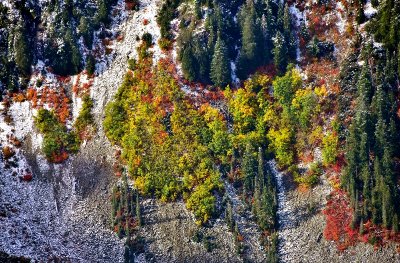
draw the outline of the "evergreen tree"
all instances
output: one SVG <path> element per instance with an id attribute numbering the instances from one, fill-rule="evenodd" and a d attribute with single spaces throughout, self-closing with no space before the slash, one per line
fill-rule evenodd
<path id="1" fill-rule="evenodd" d="M 254 181 L 256 177 L 257 173 L 257 160 L 255 156 L 254 155 L 255 151 L 253 145 L 252 147 L 251 143 L 247 143 L 243 156 L 242 163 L 242 170 L 244 182 L 244 192 L 248 193 L 252 191 L 253 189 Z"/>
<path id="2" fill-rule="evenodd" d="M 272 34 L 271 25 L 268 24 L 268 20 L 265 15 L 266 14 L 263 14 L 261 20 L 261 31 L 262 37 L 261 48 L 261 53 L 263 54 L 262 61 L 265 65 L 271 61 L 272 56 L 271 51 L 272 51 L 273 43 L 271 38 Z"/>
<path id="3" fill-rule="evenodd" d="M 95 59 L 92 54 L 89 54 L 86 59 L 86 68 L 87 72 L 89 75 L 93 75 L 95 71 L 95 63 L 96 63 Z"/>
<path id="4" fill-rule="evenodd" d="M 194 44 L 194 54 L 195 60 L 197 64 L 197 76 L 200 81 L 204 83 L 209 83 L 210 81 L 210 69 L 211 53 L 207 46 L 207 45 L 206 41 L 202 38 L 197 38 L 193 40 Z"/>
<path id="5" fill-rule="evenodd" d="M 218 36 L 217 41 L 215 45 L 214 54 L 211 62 L 211 66 L 210 77 L 213 82 L 216 86 L 223 87 L 229 83 L 231 79 L 231 75 L 230 64 L 228 58 L 227 49 L 223 40 L 222 40 L 220 36 Z"/>
<path id="6" fill-rule="evenodd" d="M 356 11 L 357 17 L 356 15 L 356 20 L 358 24 L 361 24 L 365 22 L 366 18 L 364 13 L 363 4 L 361 0 L 357 0 L 356 5 L 357 5 L 356 7 Z"/>
<path id="7" fill-rule="evenodd" d="M 141 225 L 142 227 L 142 218 L 141 211 L 140 202 L 139 195 L 137 192 L 136 197 L 136 216 L 139 228 Z"/>
<path id="8" fill-rule="evenodd" d="M 109 10 L 107 5 L 106 0 L 98 0 L 98 10 L 96 20 L 97 23 L 101 23 L 108 24 L 109 22 L 108 12 Z"/>
<path id="9" fill-rule="evenodd" d="M 242 28 L 242 45 L 238 62 L 238 73 L 239 78 L 244 79 L 247 77 L 247 74 L 254 70 L 258 66 L 260 61 L 259 58 L 259 44 L 261 40 L 259 33 L 259 25 L 255 22 L 256 16 L 253 1 L 248 1 L 245 8 L 242 10 L 241 15 L 243 19 Z"/>
<path id="10" fill-rule="evenodd" d="M 195 68 L 197 65 L 194 55 L 193 50 L 191 43 L 188 43 L 186 47 L 185 47 L 183 51 L 181 60 L 182 66 L 182 70 L 184 74 L 184 77 L 191 82 L 196 80 L 197 78 L 197 69 Z"/>
<path id="11" fill-rule="evenodd" d="M 287 55 L 287 48 L 285 40 L 283 36 L 280 32 L 277 32 L 277 33 L 274 40 L 274 47 L 273 51 L 274 57 L 274 63 L 276 67 L 280 73 L 284 73 L 286 70 L 288 64 Z"/>
<path id="12" fill-rule="evenodd" d="M 230 202 L 228 202 L 225 212 L 225 220 L 230 231 L 233 231 L 234 229 L 235 221 L 233 215 L 232 206 Z"/>
<path id="13" fill-rule="evenodd" d="M 32 56 L 32 50 L 30 47 L 28 37 L 28 32 L 25 28 L 25 25 L 22 21 L 17 28 L 15 36 L 15 62 L 17 66 L 20 71 L 25 77 L 29 76 L 30 72 L 31 72 Z"/>
<path id="14" fill-rule="evenodd" d="M 378 224 L 381 222 L 382 214 L 382 198 L 380 190 L 381 190 L 382 176 L 382 172 L 381 165 L 379 157 L 376 157 L 374 163 L 374 176 L 375 184 L 373 189 L 372 200 L 372 221 L 374 224 Z"/>
<path id="15" fill-rule="evenodd" d="M 82 16 L 80 20 L 79 27 L 78 27 L 80 35 L 82 36 L 86 45 L 89 49 L 91 49 L 93 42 L 93 32 L 87 17 L 83 16 Z"/>
<path id="16" fill-rule="evenodd" d="M 264 158 L 263 153 L 263 149 L 260 147 L 259 146 L 258 153 L 258 176 L 257 180 L 259 184 L 263 185 L 266 183 L 265 176 L 266 178 L 265 169 Z"/>

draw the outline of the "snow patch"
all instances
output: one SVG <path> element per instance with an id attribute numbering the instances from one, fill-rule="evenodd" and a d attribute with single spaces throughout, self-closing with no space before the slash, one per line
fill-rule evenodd
<path id="1" fill-rule="evenodd" d="M 376 8 L 373 7 L 370 1 L 371 0 L 369 0 L 364 7 L 364 13 L 367 18 L 371 18 L 373 16 L 378 12 Z"/>

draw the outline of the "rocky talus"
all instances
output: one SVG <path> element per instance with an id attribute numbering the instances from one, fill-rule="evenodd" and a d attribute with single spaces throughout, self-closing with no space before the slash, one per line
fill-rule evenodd
<path id="1" fill-rule="evenodd" d="M 320 184 L 313 188 L 307 191 L 299 191 L 289 177 L 277 170 L 275 161 L 271 161 L 269 164 L 276 177 L 278 189 L 278 202 L 279 240 L 278 253 L 280 262 L 359 262 L 400 262 L 400 258 L 394 246 L 389 246 L 375 250 L 372 245 L 362 243 L 350 248 L 343 252 L 338 251 L 335 244 L 327 240 L 323 237 L 323 233 L 325 226 L 325 219 L 322 211 L 326 202 L 326 198 L 329 194 L 331 190 L 330 186 L 326 178 L 322 176 Z"/>

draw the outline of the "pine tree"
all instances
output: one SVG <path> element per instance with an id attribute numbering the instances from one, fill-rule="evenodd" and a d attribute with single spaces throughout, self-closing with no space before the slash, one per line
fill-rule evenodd
<path id="1" fill-rule="evenodd" d="M 82 16 L 80 20 L 79 27 L 78 27 L 80 35 L 84 37 L 83 38 L 87 47 L 90 49 L 91 49 L 93 42 L 93 34 L 92 29 L 87 18 L 84 16 Z"/>
<path id="2" fill-rule="evenodd" d="M 211 53 L 207 46 L 207 44 L 205 40 L 200 38 L 199 39 L 195 38 L 193 42 L 194 42 L 193 46 L 195 60 L 197 64 L 197 77 L 201 82 L 205 83 L 209 83 L 210 81 L 210 69 Z"/>
<path id="3" fill-rule="evenodd" d="M 393 218 L 393 223 L 392 228 L 394 233 L 398 233 L 399 231 L 399 227 L 398 214 L 395 214 Z"/>
<path id="4" fill-rule="evenodd" d="M 242 171 L 244 179 L 244 192 L 248 193 L 252 191 L 253 189 L 254 181 L 256 177 L 257 173 L 257 161 L 254 155 L 255 151 L 253 145 L 252 147 L 251 143 L 247 143 L 243 156 L 242 163 Z"/>
<path id="5" fill-rule="evenodd" d="M 96 20 L 97 23 L 101 23 L 108 24 L 109 20 L 108 13 L 108 9 L 107 5 L 106 0 L 98 0 L 98 11 L 97 15 Z"/>
<path id="6" fill-rule="evenodd" d="M 137 192 L 136 197 L 136 216 L 139 228 L 140 227 L 142 226 L 142 220 L 141 209 L 140 204 L 139 195 Z"/>
<path id="7" fill-rule="evenodd" d="M 89 75 L 93 75 L 95 71 L 95 61 L 96 63 L 95 59 L 92 54 L 89 54 L 86 59 L 86 68 L 87 72 Z"/>
<path id="8" fill-rule="evenodd" d="M 369 218 L 370 214 L 371 204 L 371 176 L 369 166 L 366 162 L 362 168 L 361 175 L 363 179 L 363 197 L 364 201 L 363 206 L 363 218 Z"/>
<path id="9" fill-rule="evenodd" d="M 364 12 L 363 5 L 361 0 L 358 0 L 356 6 L 357 4 L 356 9 L 357 14 L 356 19 L 357 23 L 360 24 L 364 23 L 366 19 Z"/>
<path id="10" fill-rule="evenodd" d="M 260 48 L 263 55 L 262 61 L 265 65 L 266 64 L 270 62 L 272 57 L 271 50 L 272 52 L 273 43 L 271 38 L 272 34 L 271 29 L 271 25 L 268 24 L 268 20 L 265 15 L 266 14 L 263 14 L 261 20 L 261 26 L 260 24 L 262 37 L 261 48 Z"/>
<path id="11" fill-rule="evenodd" d="M 195 0 L 194 3 L 194 7 L 195 5 L 194 11 L 196 19 L 201 19 L 202 17 L 201 5 L 199 0 Z"/>
<path id="12" fill-rule="evenodd" d="M 211 63 L 211 68 L 210 77 L 213 82 L 216 86 L 223 87 L 229 83 L 231 79 L 231 75 L 230 64 L 228 58 L 227 49 L 224 42 L 221 38 L 222 37 L 218 36 L 217 41 L 215 45 L 214 54 Z"/>
<path id="13" fill-rule="evenodd" d="M 259 146 L 258 153 L 258 177 L 256 181 L 258 181 L 259 184 L 263 185 L 266 183 L 265 176 L 266 178 L 265 169 L 264 158 L 263 153 L 263 149 L 260 147 Z"/>
<path id="14" fill-rule="evenodd" d="M 374 178 L 375 184 L 373 189 L 372 198 L 372 221 L 374 224 L 378 224 L 381 222 L 382 214 L 382 198 L 380 190 L 381 190 L 382 176 L 381 161 L 380 163 L 379 157 L 376 157 L 374 161 Z"/>
<path id="15" fill-rule="evenodd" d="M 195 62 L 195 58 L 193 53 L 193 49 L 191 43 L 188 43 L 186 47 L 183 49 L 181 61 L 182 65 L 182 70 L 184 74 L 184 77 L 191 82 L 196 80 L 197 78 L 197 71 L 195 67 L 198 64 Z"/>
<path id="16" fill-rule="evenodd" d="M 29 76 L 30 72 L 31 72 L 32 56 L 32 51 L 29 45 L 28 34 L 28 33 L 23 22 L 21 22 L 18 26 L 16 31 L 15 38 L 15 62 L 18 68 L 25 77 Z"/>
<path id="17" fill-rule="evenodd" d="M 285 37 L 287 41 L 291 34 L 291 15 L 290 13 L 288 4 L 286 3 L 284 8 L 283 25 L 283 30 Z"/>
<path id="18" fill-rule="evenodd" d="M 228 202 L 225 212 L 225 220 L 230 231 L 233 231 L 234 229 L 235 221 L 233 215 L 232 206 L 230 202 Z"/>
<path id="19" fill-rule="evenodd" d="M 258 66 L 260 61 L 259 58 L 259 44 L 261 40 L 259 33 L 259 27 L 255 20 L 256 16 L 253 1 L 248 1 L 246 7 L 242 11 L 241 15 L 244 20 L 242 24 L 242 45 L 238 62 L 238 73 L 239 78 L 244 79 L 247 77 L 247 74 L 254 70 Z"/>
<path id="20" fill-rule="evenodd" d="M 274 63 L 276 67 L 280 73 L 284 73 L 286 70 L 288 64 L 287 55 L 287 48 L 285 40 L 283 36 L 280 32 L 277 32 L 277 33 L 274 40 L 274 47 L 273 51 L 274 57 Z"/>

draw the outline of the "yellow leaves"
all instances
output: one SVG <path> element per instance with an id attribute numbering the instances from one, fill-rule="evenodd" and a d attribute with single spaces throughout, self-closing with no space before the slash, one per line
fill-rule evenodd
<path id="1" fill-rule="evenodd" d="M 270 78 L 266 75 L 258 74 L 257 73 L 254 77 L 256 84 L 261 86 L 262 87 L 266 87 L 271 82 Z"/>
<path id="2" fill-rule="evenodd" d="M 143 193 L 145 188 L 145 181 L 146 183 L 145 177 L 139 176 L 141 177 L 136 177 L 134 183 L 137 189 Z"/>
<path id="3" fill-rule="evenodd" d="M 327 90 L 325 85 L 320 86 L 322 87 L 316 87 L 314 90 L 315 94 L 319 97 L 325 98 L 328 94 Z"/>
<path id="4" fill-rule="evenodd" d="M 309 142 L 311 145 L 315 145 L 320 143 L 322 141 L 323 131 L 322 127 L 321 126 L 317 126 L 311 133 L 309 137 Z"/>
<path id="5" fill-rule="evenodd" d="M 209 123 L 217 120 L 221 121 L 223 120 L 223 116 L 221 114 L 218 109 L 213 107 L 207 103 L 208 104 L 205 104 L 201 105 L 200 109 L 200 113 L 202 113 L 205 120 L 205 121 Z"/>
<path id="6" fill-rule="evenodd" d="M 297 88 L 300 88 L 302 85 L 302 79 L 300 74 L 298 70 L 294 68 L 290 71 L 290 73 L 292 80 L 292 85 Z"/>

